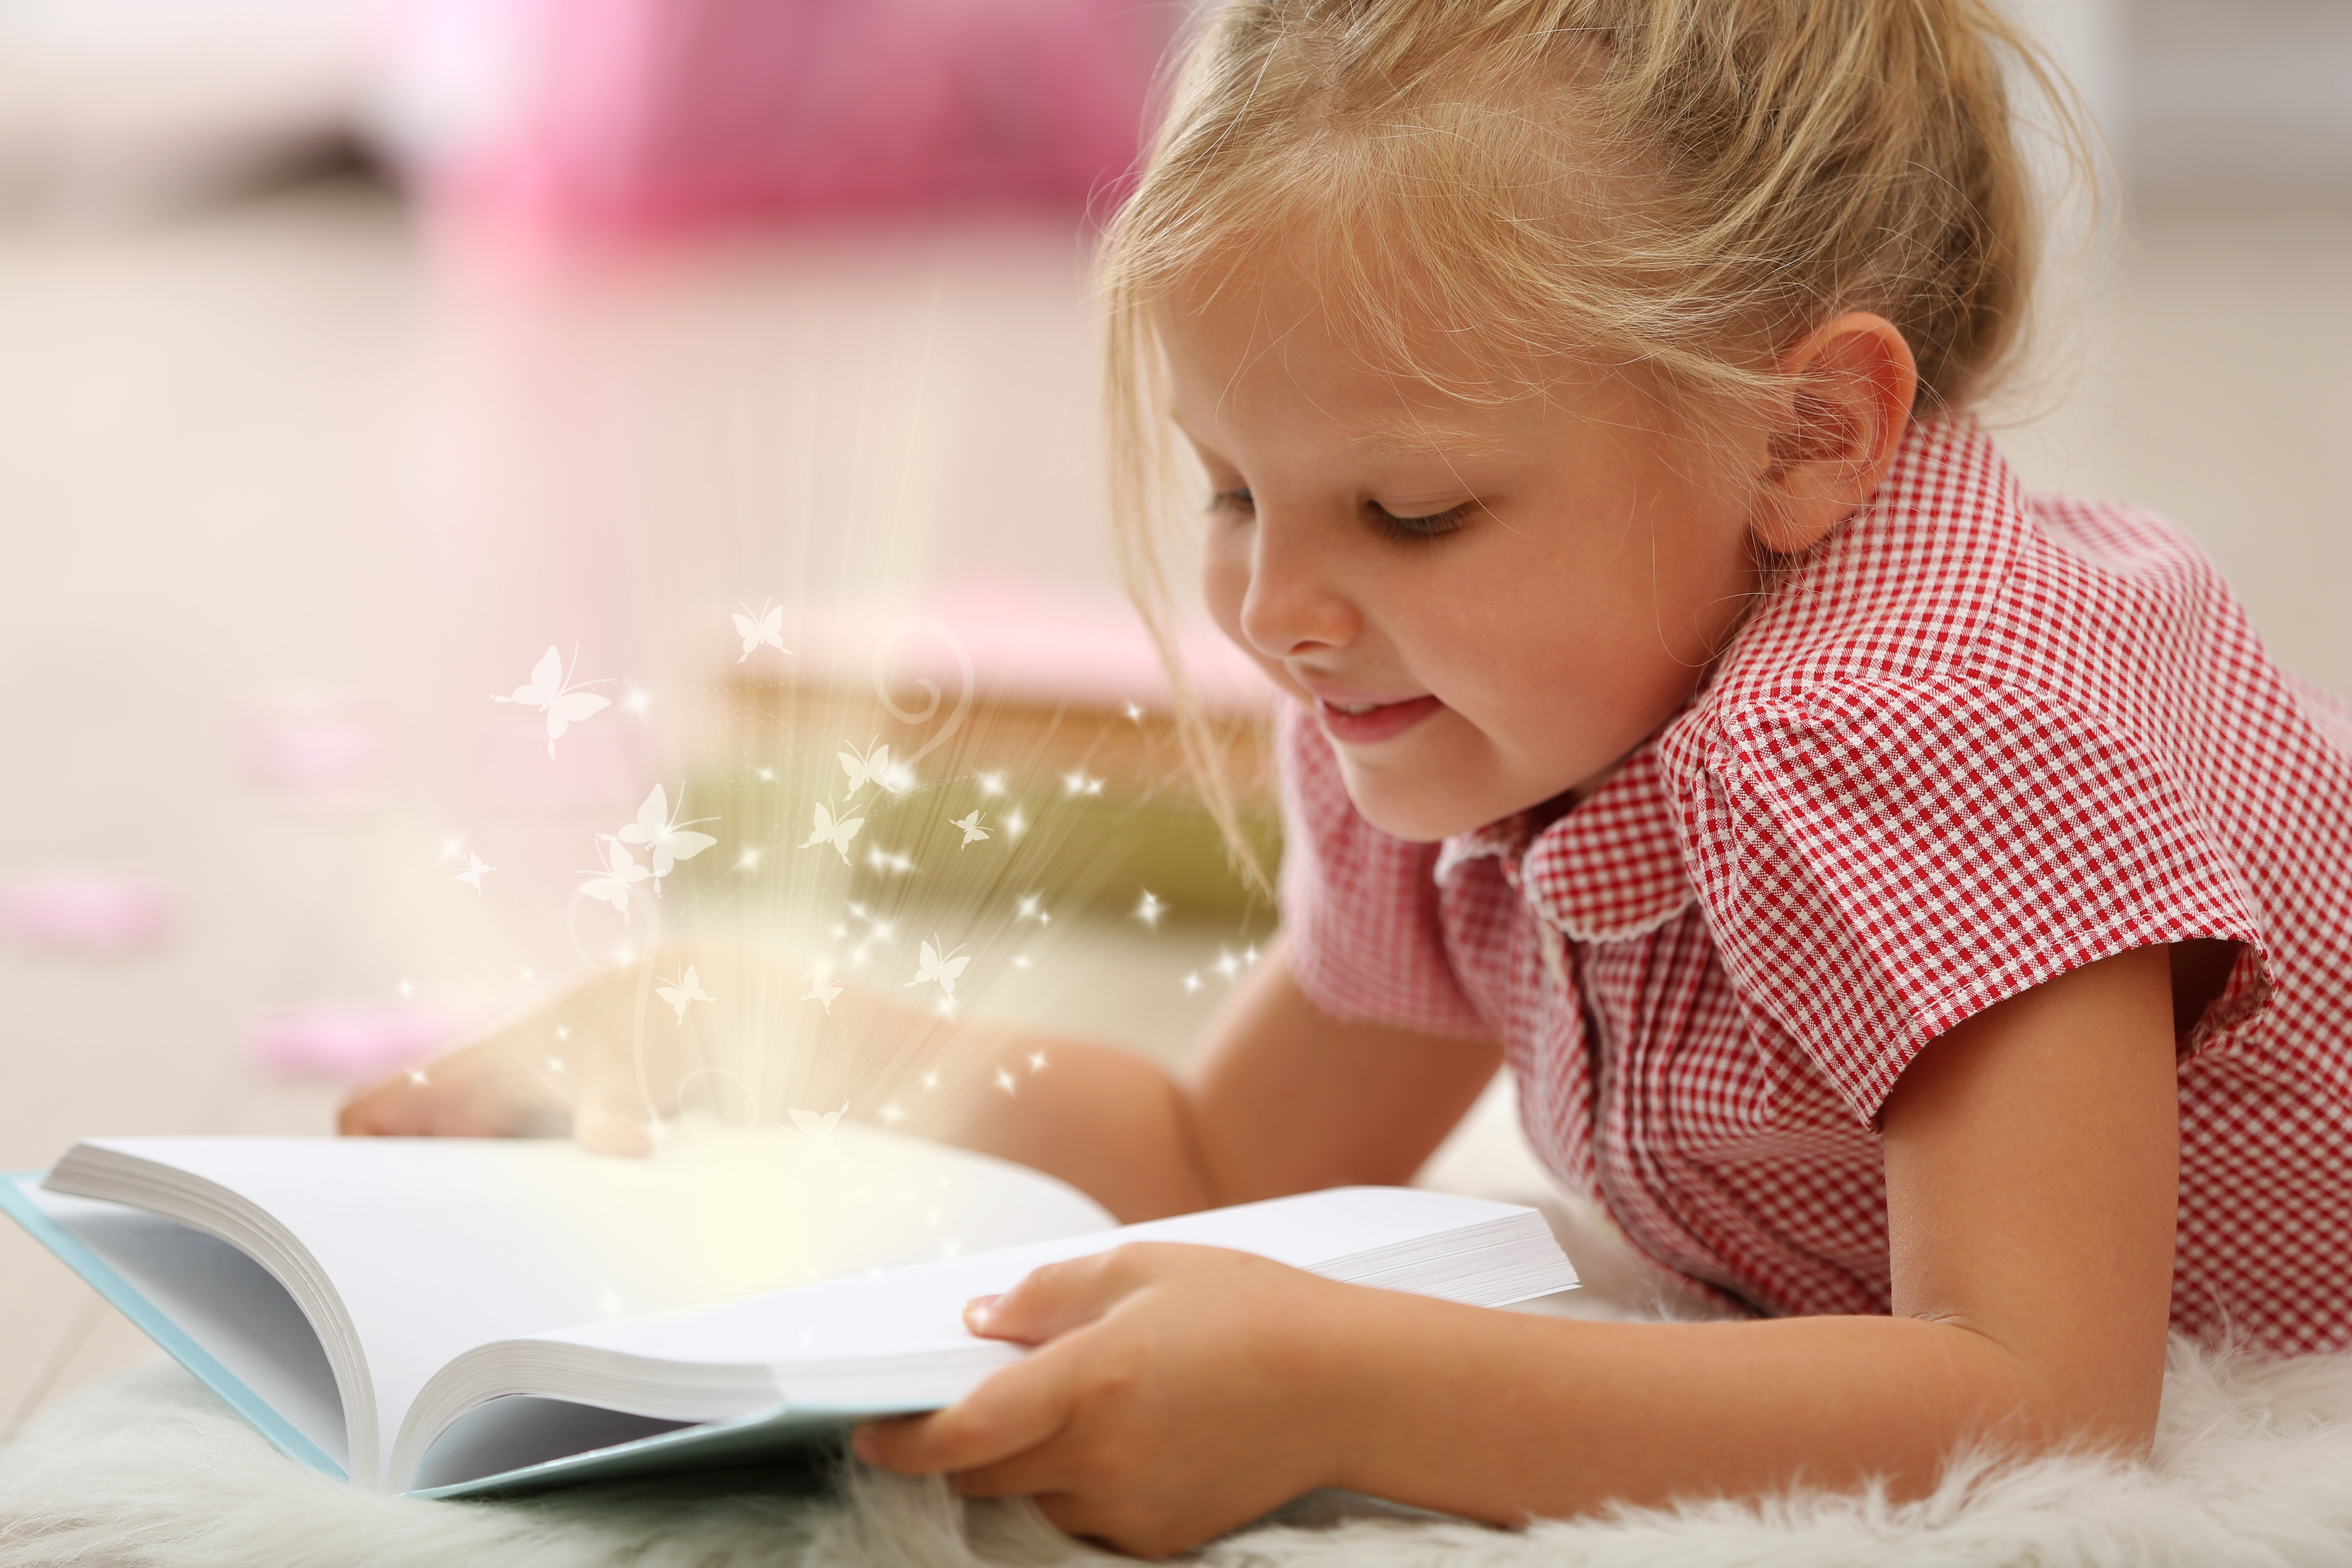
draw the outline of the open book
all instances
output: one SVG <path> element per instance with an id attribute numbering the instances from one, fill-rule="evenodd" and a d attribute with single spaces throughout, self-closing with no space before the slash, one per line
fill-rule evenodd
<path id="1" fill-rule="evenodd" d="M 1075 1188 L 1024 1167 L 922 1141 L 847 1125 L 821 1137 L 735 1132 L 667 1147 L 649 1160 L 604 1159 L 552 1140 L 182 1138 L 90 1140 L 76 1145 L 50 1173 L 0 1177 L 3 1207 L 291 1457 L 375 1489 L 453 1497 L 749 1461 L 870 1417 L 941 1408 L 1026 1351 L 968 1334 L 960 1313 L 971 1297 L 1006 1290 L 1035 1266 L 1147 1238 L 1240 1248 L 1341 1279 L 1495 1307 L 1570 1288 L 1576 1277 L 1535 1210 L 1405 1188 L 1342 1188 L 1122 1227 Z"/>

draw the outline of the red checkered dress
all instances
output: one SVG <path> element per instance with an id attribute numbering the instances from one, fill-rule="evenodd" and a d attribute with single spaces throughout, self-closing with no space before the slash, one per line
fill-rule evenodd
<path id="1" fill-rule="evenodd" d="M 2124 508 L 2029 496 L 1973 425 L 1916 428 L 1877 496 L 1783 581 L 1687 707 L 1564 816 L 1528 814 L 1432 846 L 1386 837 L 1354 812 L 1321 731 L 1292 719 L 1285 742 L 1290 845 L 1283 874 L 1287 956 L 1307 994 L 1334 1016 L 1505 1039 L 1532 1142 L 1559 1177 L 1599 1200 L 1650 1258 L 1763 1314 L 1886 1312 L 1891 1297 L 1877 1110 L 1903 1068 L 1929 1039 L 1991 1004 L 2107 954 L 2199 937 L 2244 943 L 2226 987 L 2180 1047 L 2182 1171 L 2172 1322 L 2193 1335 L 2235 1330 L 2284 1352 L 2352 1346 L 2352 713 L 2274 668 L 2210 563 L 2161 522 Z"/>

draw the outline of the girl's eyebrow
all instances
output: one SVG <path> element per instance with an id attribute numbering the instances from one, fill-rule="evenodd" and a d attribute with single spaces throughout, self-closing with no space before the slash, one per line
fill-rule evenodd
<path id="1" fill-rule="evenodd" d="M 1372 457 L 1481 458 L 1508 456 L 1514 449 L 1514 442 L 1490 430 L 1417 420 L 1373 425 L 1354 437 L 1349 444 L 1355 449 Z"/>

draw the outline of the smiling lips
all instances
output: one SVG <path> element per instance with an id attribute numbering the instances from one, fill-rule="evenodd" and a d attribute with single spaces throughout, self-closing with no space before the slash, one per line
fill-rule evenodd
<path id="1" fill-rule="evenodd" d="M 1444 705 L 1434 696 L 1423 696 L 1395 702 L 1339 702 L 1319 698 L 1317 704 L 1318 716 L 1328 735 L 1337 742 L 1359 744 L 1371 743 L 1396 736 L 1437 711 Z"/>

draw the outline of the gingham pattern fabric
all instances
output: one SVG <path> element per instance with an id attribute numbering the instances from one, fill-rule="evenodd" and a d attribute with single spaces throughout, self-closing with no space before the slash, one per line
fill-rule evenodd
<path id="1" fill-rule="evenodd" d="M 2160 521 L 2126 509 L 2024 495 L 1983 433 L 1963 421 L 1914 429 L 1878 495 L 1789 574 L 1685 708 L 1591 794 L 1433 846 L 1390 838 L 1355 813 L 1320 729 L 1292 715 L 1283 742 L 1291 836 L 1283 888 L 1288 959 L 1308 995 L 1332 1016 L 1505 1040 L 1532 1142 L 1559 1176 L 1598 1199 L 1648 1257 L 1757 1313 L 1885 1312 L 1890 1304 L 1878 1107 L 1923 1045 L 1979 1010 L 2088 962 L 2141 946 L 2207 937 L 2242 944 L 2224 990 L 2179 1045 L 2183 1168 L 2172 1321 L 2190 1334 L 2238 1331 L 2281 1352 L 2352 1347 L 2352 714 L 2274 668 L 2211 565 Z"/>

